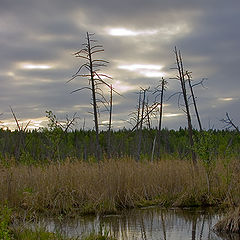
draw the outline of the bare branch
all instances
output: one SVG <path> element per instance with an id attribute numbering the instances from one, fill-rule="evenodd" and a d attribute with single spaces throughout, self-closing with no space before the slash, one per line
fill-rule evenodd
<path id="1" fill-rule="evenodd" d="M 103 45 L 97 45 L 93 46 L 89 49 L 92 50 L 96 48 L 103 48 Z"/>
<path id="2" fill-rule="evenodd" d="M 17 125 L 19 132 L 21 129 L 21 128 L 19 124 L 19 122 L 14 112 L 13 111 L 12 107 L 10 106 L 9 106 L 11 110 L 13 116 Z"/>
<path id="3" fill-rule="evenodd" d="M 151 110 L 144 116 L 143 117 L 138 123 L 137 121 L 137 123 L 131 131 L 134 131 L 143 120 L 156 109 L 159 105 L 160 104 L 152 104 L 156 106 L 153 106 Z"/>
<path id="4" fill-rule="evenodd" d="M 100 50 L 96 50 L 92 52 L 90 53 L 92 54 L 99 53 L 100 52 L 104 52 L 104 49 L 98 49 Z"/>
<path id="5" fill-rule="evenodd" d="M 84 87 L 77 89 L 71 92 L 71 94 L 75 92 L 76 92 L 80 91 L 84 89 L 93 90 L 89 87 Z"/>
<path id="6" fill-rule="evenodd" d="M 27 129 L 27 128 L 31 122 L 31 121 L 30 119 L 23 130 L 25 133 Z"/>
<path id="7" fill-rule="evenodd" d="M 240 132 L 238 126 L 235 125 L 233 121 L 230 117 L 228 113 L 226 111 L 226 119 L 221 119 L 220 121 L 227 124 L 226 125 L 225 127 L 229 128 L 233 127 L 239 134 Z"/>

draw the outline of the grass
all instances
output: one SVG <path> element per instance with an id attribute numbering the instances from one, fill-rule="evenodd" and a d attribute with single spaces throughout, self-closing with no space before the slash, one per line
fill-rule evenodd
<path id="1" fill-rule="evenodd" d="M 95 234 L 93 233 L 87 236 L 81 237 L 81 236 L 74 238 L 70 238 L 62 235 L 58 233 L 54 233 L 46 231 L 44 228 L 38 228 L 40 229 L 30 230 L 32 229 L 27 229 L 16 231 L 13 234 L 12 239 L 17 240 L 114 240 L 116 239 L 112 237 L 107 234 L 108 235 L 102 234 Z"/>
<path id="2" fill-rule="evenodd" d="M 10 209 L 5 205 L 0 208 L 0 239 L 3 240 L 78 240 L 76 239 L 83 240 L 115 240 L 115 238 L 111 237 L 108 231 L 105 230 L 100 233 L 97 234 L 93 233 L 87 236 L 80 236 L 76 238 L 70 238 L 65 236 L 60 233 L 55 233 L 47 231 L 47 229 L 43 227 L 37 225 L 33 228 L 26 228 L 26 227 L 23 222 L 19 225 L 19 223 L 17 227 L 14 223 L 13 225 L 14 219 L 14 215 L 12 214 L 12 210 Z"/>
<path id="3" fill-rule="evenodd" d="M 240 207 L 238 207 L 228 213 L 227 216 L 226 216 L 215 225 L 214 228 L 217 232 L 222 233 L 226 232 L 227 233 L 240 233 Z"/>
<path id="4" fill-rule="evenodd" d="M 71 240 L 69 239 L 74 240 L 74 238 L 68 238 L 57 233 L 53 233 L 49 232 L 44 229 L 39 228 L 39 229 L 32 230 L 30 229 L 19 230 L 14 232 L 13 235 L 13 239 L 20 240 Z"/>
<path id="5" fill-rule="evenodd" d="M 190 161 L 181 160 L 168 160 L 151 163 L 146 161 L 137 163 L 131 159 L 120 159 L 116 160 L 105 160 L 99 164 L 80 161 L 66 161 L 58 164 L 54 163 L 43 165 L 30 166 L 13 164 L 8 167 L 0 166 L 0 187 L 1 191 L 0 196 L 0 203 L 7 202 L 9 207 L 13 208 L 17 212 L 23 209 L 30 213 L 38 213 L 56 215 L 63 214 L 70 215 L 104 213 L 112 213 L 124 208 L 132 208 L 150 205 L 173 206 L 200 206 L 226 204 L 238 204 L 240 199 L 239 193 L 240 191 L 239 161 L 235 160 L 231 160 L 228 165 L 224 164 L 224 160 L 218 160 L 206 178 L 206 169 L 200 163 L 198 167 L 198 171 L 194 171 Z"/>

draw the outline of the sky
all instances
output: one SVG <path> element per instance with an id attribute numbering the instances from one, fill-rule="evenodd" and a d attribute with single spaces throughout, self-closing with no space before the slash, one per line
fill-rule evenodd
<path id="1" fill-rule="evenodd" d="M 169 129 L 176 129 L 187 126 L 187 120 L 177 95 L 168 99 L 171 95 L 180 91 L 180 83 L 174 79 L 177 75 L 175 68 L 174 46 L 181 50 L 185 69 L 192 72 L 192 80 L 194 84 L 204 79 L 204 88 L 199 85 L 194 88 L 199 112 L 202 123 L 204 129 L 215 128 L 221 129 L 226 126 L 220 120 L 224 118 L 227 111 L 236 124 L 240 126 L 240 116 L 239 112 L 240 98 L 239 94 L 240 86 L 240 33 L 239 29 L 240 15 L 240 0 L 234 0 L 181 0 L 120 0 L 67 0 L 0 0 L 0 78 L 1 82 L 0 93 L 0 119 L 2 127 L 15 128 L 16 126 L 10 109 L 10 105 L 23 128 L 30 119 L 29 129 L 43 127 L 47 125 L 46 111 L 51 110 L 62 122 L 75 113 L 78 117 L 75 128 L 94 128 L 91 101 L 91 92 L 87 89 L 74 93 L 70 93 L 76 89 L 88 86 L 88 78 L 77 78 L 72 81 L 67 82 L 83 63 L 83 59 L 74 57 L 74 53 L 82 48 L 82 44 L 86 42 L 86 32 L 95 33 L 94 38 L 104 47 L 104 51 L 96 57 L 109 61 L 108 66 L 101 69 L 102 73 L 109 75 L 113 79 L 106 79 L 121 96 L 113 94 L 113 129 L 131 128 L 134 123 L 130 121 L 131 113 L 136 111 L 139 88 L 150 88 L 148 95 L 150 105 L 154 98 L 152 93 L 163 76 L 168 83 L 167 88 L 164 93 L 163 126 Z M 101 129 L 106 129 L 105 124 L 108 120 L 108 115 L 103 106 L 99 108 Z M 192 108 L 192 119 L 194 128 L 198 128 L 196 117 Z M 152 126 L 157 125 L 157 118 L 152 118 Z M 108 100 L 109 96 L 108 90 L 102 89 Z"/>

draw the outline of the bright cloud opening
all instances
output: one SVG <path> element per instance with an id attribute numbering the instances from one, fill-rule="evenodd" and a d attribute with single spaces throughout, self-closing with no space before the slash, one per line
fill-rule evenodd
<path id="1" fill-rule="evenodd" d="M 189 33 L 191 30 L 190 26 L 186 23 L 182 23 L 178 25 L 173 24 L 175 25 L 166 26 L 159 29 L 159 33 L 164 35 L 162 36 L 166 37 L 167 35 L 167 37 L 174 36 L 176 35 Z"/>
<path id="2" fill-rule="evenodd" d="M 157 33 L 159 31 L 157 30 L 151 30 L 135 31 L 124 28 L 111 28 L 106 30 L 107 31 L 109 35 L 116 36 L 130 36 L 147 35 L 153 35 Z"/>
<path id="3" fill-rule="evenodd" d="M 142 70 L 140 69 L 149 70 L 161 70 L 163 66 L 159 65 L 142 64 L 132 64 L 130 65 L 121 65 L 117 67 L 120 69 L 125 69 L 131 71 Z"/>
<path id="4" fill-rule="evenodd" d="M 141 74 L 145 75 L 145 76 L 150 78 L 155 77 L 162 77 L 166 75 L 162 72 L 156 71 L 140 71 Z"/>
<path id="5" fill-rule="evenodd" d="M 135 86 L 131 86 L 126 84 L 121 81 L 117 80 L 113 85 L 113 87 L 116 91 L 120 93 L 124 93 L 132 90 L 135 90 L 136 88 Z"/>
<path id="6" fill-rule="evenodd" d="M 15 76 L 14 72 L 7 72 L 7 76 L 14 77 Z"/>
<path id="7" fill-rule="evenodd" d="M 34 64 L 24 63 L 25 64 L 21 64 L 21 68 L 31 70 L 39 69 L 40 70 L 45 70 L 50 69 L 53 67 L 49 65 L 38 64 Z"/>
<path id="8" fill-rule="evenodd" d="M 235 99 L 230 97 L 229 97 L 227 98 L 219 98 L 219 100 L 224 101 L 231 101 Z"/>
<path id="9" fill-rule="evenodd" d="M 169 118 L 173 117 L 177 117 L 183 115 L 182 113 L 167 113 L 163 114 L 163 116 Z"/>
<path id="10" fill-rule="evenodd" d="M 23 129 L 27 126 L 27 129 L 33 130 L 34 129 L 38 129 L 44 127 L 46 127 L 48 120 L 49 119 L 45 117 L 41 117 L 41 118 L 32 119 L 28 119 L 20 120 L 18 122 L 20 127 Z M 16 122 L 10 119 L 6 119 L 8 120 L 3 120 L 1 124 L 0 123 L 0 127 L 4 129 L 8 129 L 12 131 L 16 130 L 17 128 Z"/>
<path id="11" fill-rule="evenodd" d="M 150 78 L 153 77 L 162 77 L 166 74 L 164 72 L 158 71 L 160 70 L 164 67 L 160 65 L 142 64 L 132 64 L 130 65 L 121 65 L 117 67 L 120 69 L 125 69 L 125 70 L 138 72 L 138 73 Z"/>

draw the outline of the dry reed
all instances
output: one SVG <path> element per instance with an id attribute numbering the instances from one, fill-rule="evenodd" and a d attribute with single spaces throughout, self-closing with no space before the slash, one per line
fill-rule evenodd
<path id="1" fill-rule="evenodd" d="M 199 166 L 198 172 L 193 171 L 192 165 L 189 161 L 169 160 L 151 163 L 147 162 L 142 162 L 138 163 L 131 159 L 120 159 L 116 160 L 105 160 L 99 164 L 80 161 L 66 161 L 60 164 L 51 164 L 40 166 L 13 165 L 10 167 L 0 167 L 0 203 L 7 202 L 10 207 L 49 214 L 62 214 L 116 212 L 118 209 L 155 204 L 167 206 L 175 205 L 176 206 L 205 205 L 239 201 L 240 179 L 234 164 L 232 164 L 232 168 L 227 170 L 231 173 L 231 177 L 226 181 L 227 172 L 221 163 L 217 164 L 211 175 L 211 191 L 209 194 L 206 179 L 206 172 L 203 166 Z"/>
<path id="2" fill-rule="evenodd" d="M 237 208 L 229 213 L 228 214 L 228 215 L 218 222 L 214 227 L 215 231 L 222 233 L 222 232 L 231 233 L 240 233 L 240 207 L 237 207 Z"/>

